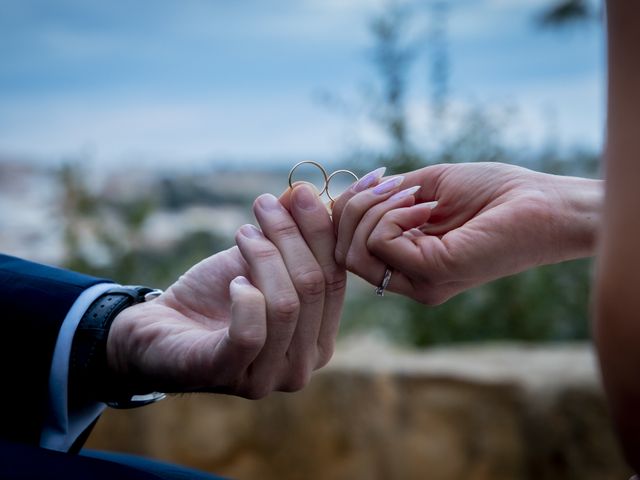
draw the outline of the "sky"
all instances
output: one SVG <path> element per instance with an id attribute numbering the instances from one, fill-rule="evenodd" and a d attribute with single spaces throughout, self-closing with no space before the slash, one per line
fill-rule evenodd
<path id="1" fill-rule="evenodd" d="M 340 113 L 317 99 L 326 94 L 359 102 L 361 88 L 376 81 L 369 59 L 372 40 L 367 27 L 372 16 L 381 11 L 384 0 L 151 0 L 110 1 L 90 0 L 2 0 L 0 10 L 0 157 L 54 164 L 66 160 L 88 158 L 97 163 L 122 165 L 131 162 L 165 165 L 191 165 L 219 162 L 288 163 L 304 157 L 336 162 L 354 148 L 384 146 L 381 132 L 363 115 Z M 595 23 L 559 32 L 538 29 L 533 18 L 549 0 L 451 0 L 448 33 L 451 70 L 449 102 L 454 112 L 478 106 L 489 109 L 514 108 L 510 135 L 524 146 L 539 147 L 551 139 L 563 148 L 601 148 L 604 122 L 604 65 L 602 29 Z M 408 106 L 416 144 L 428 146 L 432 127 L 428 120 L 429 93 L 426 57 L 421 56 L 412 70 Z M 424 32 L 428 1 L 414 1 L 416 15 L 411 27 L 419 35 Z"/>

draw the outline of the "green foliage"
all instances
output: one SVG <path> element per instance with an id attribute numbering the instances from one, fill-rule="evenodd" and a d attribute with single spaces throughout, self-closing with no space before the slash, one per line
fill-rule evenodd
<path id="1" fill-rule="evenodd" d="M 570 24 L 582 23 L 599 17 L 597 11 L 588 0 L 555 0 L 541 12 L 537 20 L 542 27 L 550 27 L 554 28 L 566 26 Z"/>
<path id="2" fill-rule="evenodd" d="M 372 292 L 361 296 L 348 304 L 344 332 L 349 333 L 357 330 L 374 329 L 401 343 L 421 347 L 447 343 L 497 340 L 542 341 L 558 341 L 584 339 L 589 336 L 588 319 L 589 282 L 591 263 L 588 259 L 541 267 L 496 281 L 461 294 L 439 306 L 429 307 L 399 296 L 391 296 L 387 299 L 374 301 Z"/>

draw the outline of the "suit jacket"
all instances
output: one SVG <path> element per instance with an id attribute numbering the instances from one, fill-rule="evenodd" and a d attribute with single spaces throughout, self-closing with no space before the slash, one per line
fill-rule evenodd
<path id="1" fill-rule="evenodd" d="M 84 290 L 105 280 L 0 254 L 0 369 L 2 390 L 0 394 L 0 439 L 38 445 L 47 409 L 48 383 L 51 363 L 59 329 L 73 303 Z"/>

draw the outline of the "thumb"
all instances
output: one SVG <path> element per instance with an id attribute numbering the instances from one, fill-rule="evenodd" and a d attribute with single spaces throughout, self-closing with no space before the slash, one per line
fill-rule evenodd
<path id="1" fill-rule="evenodd" d="M 297 186 L 304 184 L 310 186 L 319 197 L 320 193 L 315 185 L 309 182 L 299 181 L 294 183 L 292 187 L 287 188 L 278 198 L 283 207 L 290 211 L 291 211 L 291 206 L 293 193 Z"/>
<path id="2" fill-rule="evenodd" d="M 427 273 L 430 277 L 439 270 L 434 268 L 438 263 L 437 259 L 442 255 L 446 255 L 446 248 L 442 241 L 439 237 L 427 235 L 417 229 L 427 222 L 431 214 L 432 204 L 422 203 L 409 207 L 396 209 L 386 213 L 373 231 L 366 245 L 370 252 L 390 267 L 402 273 L 410 278 L 424 280 Z"/>
<path id="3" fill-rule="evenodd" d="M 214 368 L 219 368 L 225 372 L 226 382 L 232 384 L 240 378 L 244 372 L 260 353 L 266 339 L 266 313 L 265 299 L 261 292 L 244 277 L 240 276 L 235 278 L 229 286 L 231 301 L 231 321 L 225 336 L 217 346 L 213 360 L 215 364 Z"/>
<path id="4" fill-rule="evenodd" d="M 384 230 L 383 234 L 393 237 L 400 235 L 409 230 L 415 228 L 420 227 L 427 223 L 432 213 L 433 203 L 419 203 L 408 207 L 391 210 L 385 215 L 379 224 Z"/>

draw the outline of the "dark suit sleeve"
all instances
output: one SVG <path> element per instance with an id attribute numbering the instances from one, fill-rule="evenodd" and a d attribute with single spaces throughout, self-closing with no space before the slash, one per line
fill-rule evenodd
<path id="1" fill-rule="evenodd" d="M 0 436 L 8 440 L 38 444 L 45 416 L 50 366 L 59 329 L 67 313 L 80 294 L 86 289 L 105 280 L 0 254 L 0 373 L 2 377 L 2 390 L 0 394 Z"/>

